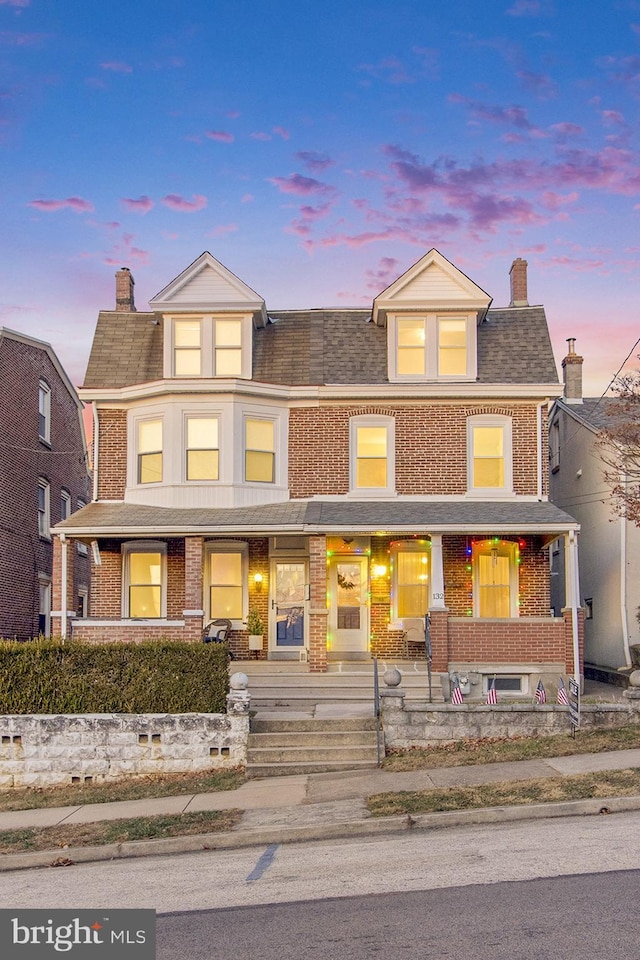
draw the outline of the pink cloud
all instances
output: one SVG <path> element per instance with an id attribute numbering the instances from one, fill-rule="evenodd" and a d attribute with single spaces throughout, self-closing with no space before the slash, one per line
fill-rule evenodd
<path id="1" fill-rule="evenodd" d="M 561 122 L 550 126 L 549 129 L 555 133 L 563 137 L 576 137 L 583 136 L 585 132 L 584 128 L 582 126 L 569 122 Z"/>
<path id="2" fill-rule="evenodd" d="M 513 6 L 505 11 L 506 15 L 517 17 L 536 17 L 540 15 L 542 6 L 540 0 L 515 0 Z"/>
<path id="3" fill-rule="evenodd" d="M 316 207 L 309 205 L 304 205 L 300 207 L 300 217 L 293 220 L 287 230 L 301 236 L 309 236 L 315 223 L 328 215 L 333 206 L 333 201 L 329 201 Z"/>
<path id="4" fill-rule="evenodd" d="M 120 202 L 131 212 L 145 214 L 153 208 L 154 202 L 147 196 L 142 196 L 138 199 L 128 198 L 122 198 Z"/>
<path id="5" fill-rule="evenodd" d="M 366 288 L 379 292 L 384 289 L 398 276 L 399 261 L 392 257 L 384 257 L 379 260 L 377 268 L 366 270 L 365 275 L 367 279 Z"/>
<path id="6" fill-rule="evenodd" d="M 107 61 L 100 64 L 102 69 L 114 72 L 128 74 L 133 72 L 132 66 L 122 61 Z"/>
<path id="7" fill-rule="evenodd" d="M 206 237 L 220 237 L 230 233 L 236 232 L 239 228 L 237 224 L 233 223 L 222 224 L 215 227 L 206 233 Z"/>
<path id="8" fill-rule="evenodd" d="M 268 178 L 268 181 L 277 187 L 281 193 L 299 195 L 326 194 L 334 192 L 334 188 L 315 179 L 296 174 L 292 174 L 287 177 L 278 177 Z"/>
<path id="9" fill-rule="evenodd" d="M 70 197 L 65 199 L 58 199 L 36 200 L 30 201 L 28 205 L 45 212 L 55 212 L 62 209 L 70 209 L 77 213 L 94 212 L 94 205 L 88 200 L 78 197 Z"/>
<path id="10" fill-rule="evenodd" d="M 275 126 L 271 129 L 273 133 L 279 136 L 284 140 L 290 140 L 290 132 L 285 128 L 281 126 Z"/>
<path id="11" fill-rule="evenodd" d="M 30 0 L 0 0 L 0 5 L 6 5 L 11 6 L 17 8 L 25 8 L 30 5 Z"/>
<path id="12" fill-rule="evenodd" d="M 192 202 L 179 195 L 175 194 L 169 194 L 160 200 L 164 205 L 175 211 L 182 212 L 197 212 L 203 209 L 207 206 L 207 198 L 202 195 L 194 194 Z"/>
<path id="13" fill-rule="evenodd" d="M 225 131 L 209 130 L 205 132 L 205 136 L 210 139 L 219 142 L 230 143 L 234 141 L 235 139 L 234 135 L 229 132 Z"/>
<path id="14" fill-rule="evenodd" d="M 606 125 L 624 125 L 625 121 L 623 114 L 616 110 L 605 110 L 601 112 L 601 114 L 603 120 Z"/>
<path id="15" fill-rule="evenodd" d="M 35 47 L 40 45 L 46 38 L 46 34 L 34 33 L 21 33 L 6 31 L 0 31 L 0 44 L 7 46 L 26 47 Z"/>
<path id="16" fill-rule="evenodd" d="M 319 172 L 333 165 L 334 162 L 328 155 L 313 151 L 298 151 L 295 155 L 308 169 L 314 172 Z"/>
<path id="17" fill-rule="evenodd" d="M 252 132 L 249 136 L 253 139 L 261 141 L 270 141 L 272 138 L 271 134 L 265 132 L 259 131 L 261 132 Z"/>
<path id="18" fill-rule="evenodd" d="M 517 76 L 525 88 L 541 100 L 547 100 L 555 98 L 558 94 L 558 89 L 556 84 L 549 75 L 535 73 L 531 71 L 523 70 L 517 71 Z"/>
<path id="19" fill-rule="evenodd" d="M 240 117 L 240 111 L 236 110 L 231 110 L 226 113 L 226 116 L 230 119 L 236 119 Z"/>
<path id="20" fill-rule="evenodd" d="M 241 198 L 241 203 L 247 203 L 252 202 L 255 198 L 253 194 L 249 193 L 245 193 Z"/>
<path id="21" fill-rule="evenodd" d="M 485 104 L 479 101 L 474 101 L 460 94 L 454 93 L 448 96 L 449 102 L 462 104 L 468 107 L 472 116 L 476 118 L 498 123 L 509 124 L 521 129 L 530 130 L 532 127 L 524 107 L 516 105 L 504 107 L 496 105 Z"/>
<path id="22" fill-rule="evenodd" d="M 568 205 L 574 204 L 579 198 L 579 194 L 575 191 L 565 195 L 558 194 L 552 191 L 546 191 L 541 194 L 540 200 L 541 204 L 547 209 L 556 211 Z"/>
<path id="23" fill-rule="evenodd" d="M 361 64 L 356 68 L 360 72 L 366 73 L 375 78 L 382 80 L 391 84 L 405 84 L 414 83 L 415 79 L 409 74 L 404 65 L 398 58 L 391 56 L 382 59 L 376 63 L 369 63 Z"/>

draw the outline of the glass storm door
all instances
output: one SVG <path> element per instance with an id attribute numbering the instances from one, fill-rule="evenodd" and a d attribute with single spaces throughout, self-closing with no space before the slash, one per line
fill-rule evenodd
<path id="1" fill-rule="evenodd" d="M 275 648 L 304 648 L 305 636 L 305 608 L 306 566 L 305 562 L 296 562 L 276 561 L 274 565 L 274 575 L 272 579 L 274 586 L 274 595 L 272 599 L 272 610 L 274 619 Z"/>
<path id="2" fill-rule="evenodd" d="M 366 652 L 368 648 L 368 561 L 366 557 L 336 557 L 332 562 L 330 581 L 331 598 L 329 615 L 331 640 L 330 650 L 334 652 Z"/>

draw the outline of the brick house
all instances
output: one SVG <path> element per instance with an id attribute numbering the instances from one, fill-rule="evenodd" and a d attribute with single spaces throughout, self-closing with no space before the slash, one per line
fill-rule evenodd
<path id="1" fill-rule="evenodd" d="M 41 634 L 48 635 L 51 629 L 53 550 L 51 527 L 88 503 L 91 497 L 82 415 L 82 403 L 49 344 L 0 326 L 0 381 L 2 388 L 0 407 L 0 583 L 2 594 L 0 609 L 0 636 L 24 640 Z M 69 614 L 87 615 L 90 569 L 85 543 L 77 542 L 69 561 L 75 586 L 68 594 Z"/>
<path id="2" fill-rule="evenodd" d="M 116 274 L 116 310 L 100 313 L 82 395 L 94 405 L 96 500 L 59 528 L 70 539 L 95 540 L 101 561 L 92 578 L 92 618 L 73 624 L 74 635 L 94 639 L 169 636 L 197 642 L 206 623 L 221 616 L 233 620 L 231 642 L 236 658 L 248 655 L 247 613 L 255 607 L 266 625 L 262 658 L 307 660 L 311 671 L 325 671 L 329 660 L 420 656 L 425 614 L 430 611 L 434 670 L 475 669 L 485 678 L 496 673 L 503 689 L 528 693 L 533 677 L 572 671 L 582 623 L 575 601 L 559 617 L 550 616 L 548 544 L 564 537 L 574 558 L 577 523 L 548 502 L 547 409 L 560 390 L 543 308 L 527 304 L 527 262 L 517 259 L 511 270 L 511 305 L 491 310 L 491 297 L 434 249 L 374 299 L 371 309 L 268 310 L 262 298 L 206 252 L 150 301 L 151 312 L 136 312 L 133 277 L 125 267 Z"/>

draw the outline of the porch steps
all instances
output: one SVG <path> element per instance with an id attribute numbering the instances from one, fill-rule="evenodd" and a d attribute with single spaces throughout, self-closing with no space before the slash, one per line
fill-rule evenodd
<path id="1" fill-rule="evenodd" d="M 326 674 L 310 674 L 306 664 L 294 664 L 278 665 L 268 661 L 240 662 L 234 661 L 231 668 L 248 674 L 252 709 L 260 710 L 303 709 L 322 704 L 370 704 L 373 712 L 374 687 L 373 668 L 371 664 L 345 664 L 340 671 L 332 664 Z M 415 666 L 412 662 L 397 664 L 402 674 L 401 686 L 408 702 L 424 701 L 428 700 L 428 685 L 424 661 Z M 443 703 L 443 698 L 440 674 L 432 674 L 432 702 Z M 380 690 L 386 689 L 382 677 L 385 668 L 379 666 Z"/>
<path id="2" fill-rule="evenodd" d="M 376 725 L 374 717 L 347 717 L 327 719 L 295 718 L 266 719 L 252 718 L 249 737 L 247 761 L 247 775 L 252 778 L 364 769 L 369 769 L 377 766 L 377 748 Z"/>

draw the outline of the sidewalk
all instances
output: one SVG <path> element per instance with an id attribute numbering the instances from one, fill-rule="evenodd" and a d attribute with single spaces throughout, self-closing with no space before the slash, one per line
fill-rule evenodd
<path id="1" fill-rule="evenodd" d="M 418 828 L 428 829 L 469 823 L 492 822 L 640 809 L 640 797 L 627 797 L 612 801 L 586 800 L 430 814 L 413 817 L 372 818 L 366 808 L 366 798 L 377 793 L 472 785 L 504 781 L 520 781 L 543 777 L 561 777 L 574 774 L 640 767 L 640 748 L 603 753 L 396 773 L 373 768 L 365 771 L 315 774 L 247 781 L 237 789 L 221 792 L 0 813 L 0 831 L 112 820 L 141 816 L 241 808 L 244 812 L 240 822 L 228 833 L 202 835 L 30 853 L 0 855 L 0 871 L 48 865 L 63 853 L 67 861 L 76 862 L 248 846 L 317 839 L 361 836 Z"/>

